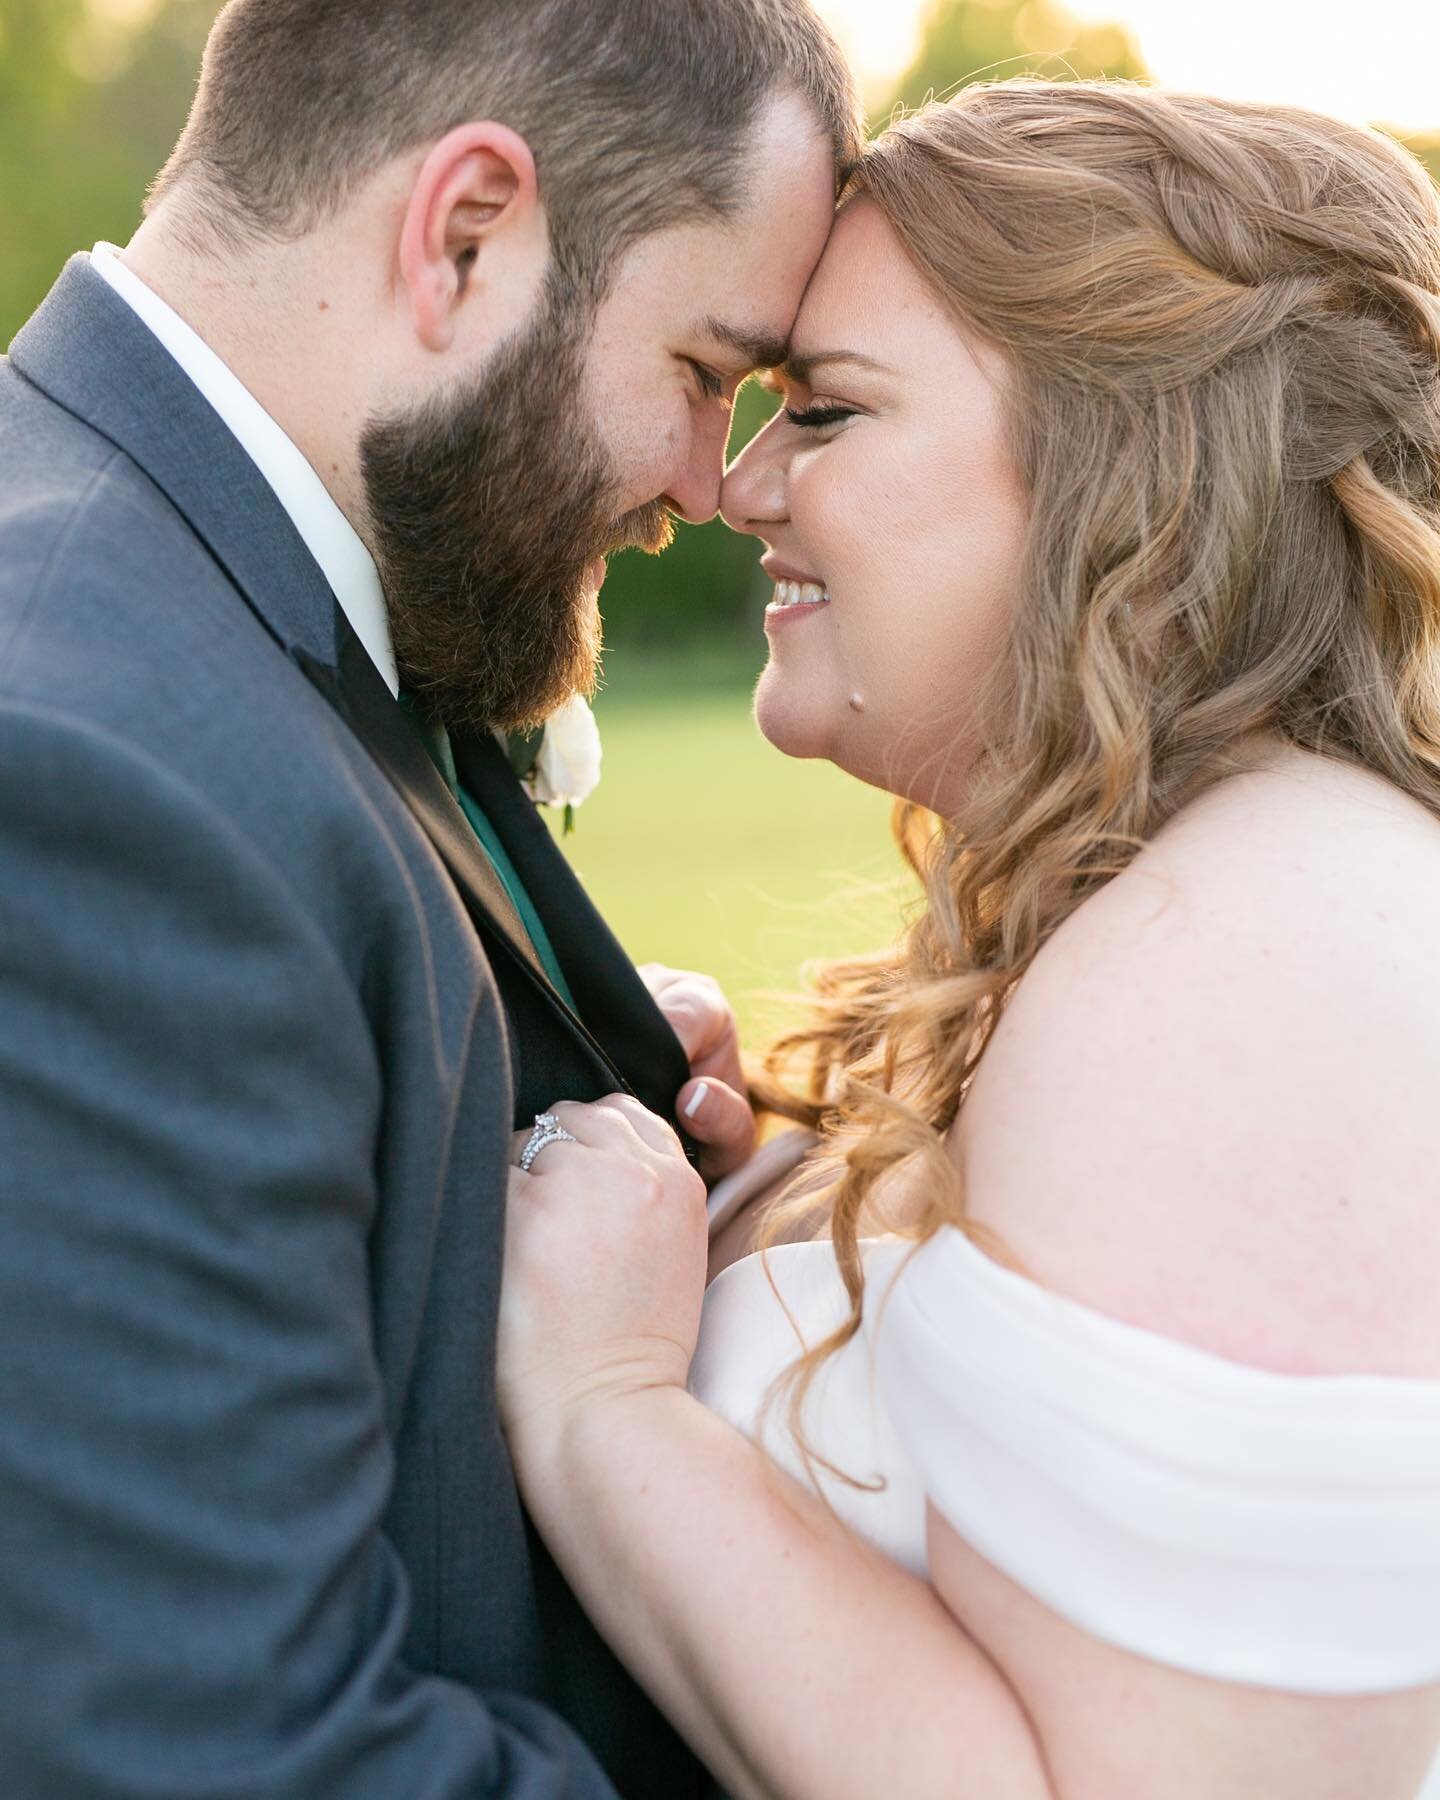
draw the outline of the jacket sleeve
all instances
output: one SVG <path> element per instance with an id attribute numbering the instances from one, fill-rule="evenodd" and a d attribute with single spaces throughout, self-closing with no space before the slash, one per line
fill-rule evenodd
<path id="1" fill-rule="evenodd" d="M 372 1331 L 367 1239 L 376 1202 L 371 1162 L 382 1097 L 374 1047 L 350 980 L 277 871 L 172 772 L 87 724 L 12 702 L 0 703 L 0 1792 L 36 1800 L 153 1796 L 189 1800 L 388 1800 L 493 1795 L 509 1800 L 599 1800 L 613 1792 L 578 1738 L 544 1709 L 517 1696 L 488 1696 L 405 1667 L 406 1575 L 380 1528 L 393 1474 Z"/>

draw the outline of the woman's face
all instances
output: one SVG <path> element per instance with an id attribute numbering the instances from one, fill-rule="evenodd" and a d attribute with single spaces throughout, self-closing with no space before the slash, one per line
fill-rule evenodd
<path id="1" fill-rule="evenodd" d="M 877 204 L 861 197 L 844 206 L 796 321 L 790 362 L 779 378 L 786 406 L 730 467 L 722 493 L 722 514 L 732 528 L 758 536 L 769 548 L 761 564 L 777 585 L 765 620 L 771 655 L 757 692 L 756 717 L 764 736 L 789 755 L 828 759 L 867 781 L 945 813 L 958 807 L 986 731 L 979 712 L 1004 652 L 1016 593 L 1027 504 L 1008 449 L 1002 413 L 1007 370 L 998 353 L 961 329 L 917 273 Z"/>

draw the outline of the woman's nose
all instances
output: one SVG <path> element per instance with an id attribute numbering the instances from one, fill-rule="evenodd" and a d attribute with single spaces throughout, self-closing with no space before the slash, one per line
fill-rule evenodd
<path id="1" fill-rule="evenodd" d="M 726 524 L 735 531 L 765 537 L 769 528 L 787 517 L 785 493 L 785 473 L 772 423 L 763 429 L 730 464 L 721 486 L 720 513 Z"/>

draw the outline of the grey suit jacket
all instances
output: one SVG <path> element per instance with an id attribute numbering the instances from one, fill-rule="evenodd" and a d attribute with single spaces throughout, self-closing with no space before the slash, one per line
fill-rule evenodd
<path id="1" fill-rule="evenodd" d="M 492 1379 L 506 1168 L 517 1084 L 584 1099 L 621 1085 L 674 1094 L 684 1059 L 566 888 L 558 924 L 577 970 L 592 943 L 616 991 L 617 1021 L 571 1016 L 537 969 L 505 894 L 271 490 L 206 403 L 128 308 L 77 258 L 0 367 L 0 1793 L 10 1800 L 147 1796 L 213 1800 L 610 1795 L 613 1786 L 564 1713 L 586 1733 L 623 1793 L 671 1797 L 691 1790 L 696 1769 L 576 1619 L 527 1531 L 498 1425 Z M 529 838 L 530 883 L 544 877 L 546 847 Z"/>

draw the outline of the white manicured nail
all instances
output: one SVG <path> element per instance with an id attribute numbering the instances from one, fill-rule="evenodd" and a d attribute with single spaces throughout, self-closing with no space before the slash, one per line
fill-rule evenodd
<path id="1" fill-rule="evenodd" d="M 688 1119 L 692 1119 L 696 1116 L 703 1105 L 708 1095 L 708 1083 L 702 1081 L 684 1108 L 684 1116 Z"/>

